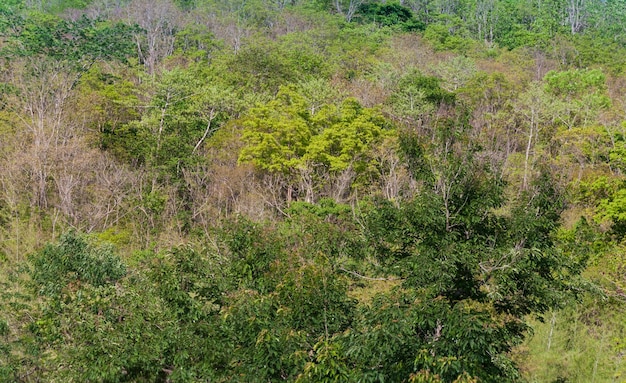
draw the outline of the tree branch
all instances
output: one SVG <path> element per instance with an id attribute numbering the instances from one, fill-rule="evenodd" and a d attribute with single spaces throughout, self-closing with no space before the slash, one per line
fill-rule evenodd
<path id="1" fill-rule="evenodd" d="M 339 267 L 338 269 L 352 275 L 362 279 L 374 281 L 395 281 L 404 280 L 401 278 L 374 278 L 361 275 L 353 271 L 348 270 L 342 267 Z"/>

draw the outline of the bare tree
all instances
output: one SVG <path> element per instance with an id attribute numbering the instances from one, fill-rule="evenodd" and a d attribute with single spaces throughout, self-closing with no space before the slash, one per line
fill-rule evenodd
<path id="1" fill-rule="evenodd" d="M 349 22 L 351 21 L 359 7 L 364 3 L 364 0 L 333 0 L 333 4 L 337 13 L 338 13 L 344 16 L 346 21 Z"/>
<path id="2" fill-rule="evenodd" d="M 164 58 L 172 54 L 174 49 L 175 35 L 181 24 L 181 14 L 173 2 L 169 0 L 132 0 L 126 8 L 126 18 L 129 23 L 136 23 L 145 31 L 145 35 L 136 35 L 137 50 L 139 59 L 144 63 L 149 73 L 154 74 L 158 63 Z"/>
<path id="3" fill-rule="evenodd" d="M 545 121 L 547 113 L 548 98 L 541 84 L 536 82 L 530 85 L 529 89 L 520 96 L 516 105 L 518 111 L 523 117 L 528 128 L 527 135 L 527 140 L 524 158 L 524 167 L 522 183 L 522 191 L 528 187 L 529 182 L 530 162 L 534 147 L 541 127 Z"/>
<path id="4" fill-rule="evenodd" d="M 127 194 L 129 173 L 100 151 L 90 146 L 86 135 L 86 131 L 75 111 L 69 112 L 79 106 L 73 98 L 75 86 L 80 76 L 67 62 L 38 57 L 37 60 L 14 60 L 5 79 L 16 91 L 5 96 L 9 113 L 16 126 L 12 136 L 7 138 L 14 143 L 14 148 L 3 150 L 0 154 L 0 162 L 6 170 L 2 175 L 0 182 L 4 187 L 0 200 L 9 201 L 12 207 L 25 203 L 54 215 L 54 222 L 61 222 L 88 231 L 105 228 L 114 223 L 121 217 L 122 202 Z"/>
<path id="5" fill-rule="evenodd" d="M 70 128 L 65 124 L 63 119 L 68 100 L 80 75 L 72 70 L 67 62 L 40 57 L 32 60 L 16 60 L 8 74 L 7 82 L 13 86 L 16 92 L 7 96 L 7 101 L 15 117 L 23 128 L 18 131 L 17 141 L 21 146 L 19 152 L 25 162 L 23 165 L 30 181 L 32 205 L 45 209 L 48 205 L 48 184 L 51 171 L 54 165 L 55 152 L 61 142 L 73 134 Z"/>
<path id="6" fill-rule="evenodd" d="M 587 8 L 586 0 L 568 0 L 567 7 L 567 21 L 570 27 L 571 34 L 575 34 L 582 31 L 585 26 L 587 17 Z"/>
<path id="7" fill-rule="evenodd" d="M 68 224 L 87 232 L 97 229 L 105 229 L 117 223 L 125 216 L 126 202 L 128 198 L 133 176 L 124 166 L 117 164 L 110 157 L 96 149 L 90 148 L 85 140 L 80 137 L 76 137 L 58 148 L 53 171 L 51 176 L 56 191 L 53 201 L 53 207 L 59 210 Z"/>
<path id="8" fill-rule="evenodd" d="M 494 27 L 497 22 L 496 4 L 495 0 L 479 0 L 476 4 L 475 14 L 477 25 L 478 38 L 484 40 L 487 44 L 492 44 L 494 39 Z"/>
<path id="9" fill-rule="evenodd" d="M 402 196 L 404 191 L 410 189 L 410 178 L 407 170 L 399 156 L 399 146 L 397 138 L 391 137 L 375 148 L 375 161 L 378 165 L 380 178 L 377 183 L 378 188 L 382 191 L 382 196 L 389 200 L 396 201 Z"/>

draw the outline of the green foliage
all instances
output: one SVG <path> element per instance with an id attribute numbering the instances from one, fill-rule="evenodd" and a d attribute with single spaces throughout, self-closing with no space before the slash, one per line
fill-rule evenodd
<path id="1" fill-rule="evenodd" d="M 575 48 L 575 57 L 572 64 L 579 68 L 593 68 L 602 65 L 606 72 L 613 74 L 624 73 L 624 63 L 620 58 L 624 53 L 625 47 L 624 43 L 617 42 L 618 37 L 614 34 L 604 36 L 594 32 L 573 36 L 572 41 Z"/>
<path id="2" fill-rule="evenodd" d="M 626 150 L 620 125 L 624 36 L 624 1 L 401 1 L 178 0 L 153 5 L 177 11 L 148 76 L 132 57 L 148 48 L 146 31 L 115 21 L 132 12 L 136 2 L 99 2 L 84 12 L 110 18 L 92 19 L 73 9 L 90 5 L 91 0 L 6 1 L 0 4 L 1 64 L 0 148 L 0 381 L 137 382 L 432 382 L 597 381 L 623 378 L 624 328 L 624 262 Z M 84 189 L 93 194 L 106 226 L 93 239 L 70 231 L 53 244 L 41 245 L 64 225 L 65 209 L 84 200 Z M 34 209 L 28 198 L 39 189 L 46 204 Z M 517 181 L 519 158 L 524 159 L 524 183 Z M 119 257 L 105 241 L 111 240 L 124 247 Z M 24 260 L 24 250 L 40 249 Z M 523 344 L 532 327 L 536 337 Z M 50 86 L 58 78 L 66 88 Z"/>
<path id="3" fill-rule="evenodd" d="M 41 360 L 56 366 L 52 376 L 42 371 L 44 379 L 54 379 L 106 382 L 162 381 L 167 379 L 182 381 L 211 378 L 225 361 L 226 349 L 216 322 L 221 295 L 216 277 L 216 260 L 189 248 L 180 248 L 158 257 L 154 253 L 141 270 L 136 270 L 113 285 L 105 284 L 99 285 L 76 282 L 59 297 L 55 295 L 44 297 L 41 314 L 28 328 L 37 337 L 39 344 L 55 356 Z"/>
<path id="4" fill-rule="evenodd" d="M 362 23 L 373 22 L 383 27 L 396 26 L 401 30 L 406 31 L 424 30 L 425 26 L 423 23 L 415 19 L 410 8 L 403 6 L 398 3 L 385 3 L 369 2 L 360 5 L 357 16 L 354 20 Z"/>
<path id="5" fill-rule="evenodd" d="M 626 210 L 623 205 L 626 201 L 626 189 L 621 188 L 608 198 L 601 200 L 598 206 L 598 218 L 601 220 L 609 219 L 612 223 L 612 229 L 621 239 L 626 233 Z"/>
<path id="6" fill-rule="evenodd" d="M 609 150 L 609 159 L 611 166 L 618 170 L 621 175 L 626 174 L 626 147 L 625 143 L 624 136 L 618 133 L 613 139 L 615 143 Z"/>
<path id="7" fill-rule="evenodd" d="M 229 246 L 235 257 L 231 266 L 237 280 L 241 279 L 241 254 L 245 252 L 252 255 L 247 262 L 251 269 L 257 265 L 263 267 L 263 274 L 258 274 L 254 281 L 239 284 L 240 288 L 231 293 L 222 312 L 223 328 L 228 339 L 238 345 L 231 357 L 236 366 L 233 372 L 243 381 L 265 381 L 269 379 L 284 379 L 293 380 L 303 369 L 313 350 L 313 345 L 347 329 L 352 321 L 355 302 L 347 296 L 347 282 L 333 273 L 332 265 L 326 257 L 328 247 L 324 244 L 326 231 L 308 230 L 305 235 L 301 226 L 287 226 L 281 236 L 281 246 L 270 252 L 263 240 L 277 234 L 265 227 L 262 237 L 255 233 L 255 228 L 248 223 L 239 223 L 228 242 Z M 291 249 L 292 253 L 284 254 L 283 246 Z M 258 265 L 266 260 L 271 262 L 266 265 Z M 278 246 L 276 238 L 272 246 Z"/>
<path id="8" fill-rule="evenodd" d="M 344 170 L 352 166 L 357 172 L 364 172 L 369 161 L 367 155 L 372 146 L 383 139 L 390 132 L 388 124 L 379 112 L 371 109 L 364 108 L 354 99 L 346 99 L 339 110 L 332 107 L 324 108 L 311 118 L 314 126 L 319 126 L 317 130 L 318 134 L 311 138 L 304 159 L 309 160 L 317 164 L 323 164 L 332 172 Z"/>
<path id="9" fill-rule="evenodd" d="M 77 89 L 81 101 L 89 105 L 89 127 L 99 134 L 92 138 L 98 143 L 101 149 L 106 150 L 121 159 L 129 161 L 128 154 L 124 148 L 128 143 L 128 137 L 121 137 L 120 130 L 127 124 L 140 118 L 138 90 L 135 84 L 128 78 L 129 74 L 122 72 L 108 71 L 101 65 L 97 63 L 81 76 Z"/>
<path id="10" fill-rule="evenodd" d="M 369 255 L 366 250 L 366 245 L 354 217 L 354 213 L 350 205 L 340 204 L 329 198 L 322 198 L 315 204 L 297 201 L 293 203 L 285 211 L 289 216 L 282 229 L 285 235 L 284 245 L 298 249 L 298 254 L 305 259 L 313 259 L 317 262 L 328 262 L 331 268 L 350 274 L 346 267 L 359 269 L 366 268 L 371 265 L 360 263 Z"/>
<path id="11" fill-rule="evenodd" d="M 467 51 L 474 42 L 469 38 L 468 33 L 462 21 L 459 17 L 445 16 L 439 16 L 439 22 L 430 24 L 426 28 L 423 35 L 425 40 L 431 43 L 436 50 L 449 50 L 462 53 Z"/>
<path id="12" fill-rule="evenodd" d="M 214 51 L 220 48 L 220 43 L 206 26 L 195 24 L 187 26 L 176 33 L 175 46 L 174 55 L 180 55 L 193 58 L 197 60 L 208 60 Z"/>
<path id="13" fill-rule="evenodd" d="M 279 86 L 296 80 L 295 68 L 289 66 L 273 44 L 269 42 L 259 42 L 258 44 L 254 44 L 247 47 L 241 52 L 234 56 L 228 67 L 237 69 L 231 75 L 239 75 L 232 80 L 234 86 L 239 87 L 245 87 L 256 92 L 266 91 L 271 92 L 275 92 Z"/>
<path id="14" fill-rule="evenodd" d="M 94 2 L 93 0 L 39 0 L 40 7 L 47 12 L 56 14 L 60 14 L 64 11 L 71 9 L 82 9 L 86 8 Z"/>
<path id="15" fill-rule="evenodd" d="M 585 127 L 568 129 L 561 129 L 554 138 L 559 141 L 561 154 L 568 157 L 574 162 L 589 164 L 595 166 L 611 162 L 613 167 L 617 168 L 621 168 L 620 153 L 620 146 L 613 146 L 611 143 L 611 136 L 605 127 L 595 126 L 589 126 Z"/>
<path id="16" fill-rule="evenodd" d="M 426 76 L 416 71 L 411 71 L 402 77 L 398 83 L 397 88 L 390 98 L 390 102 L 393 113 L 403 120 L 409 123 L 415 123 L 421 119 L 429 117 L 437 109 L 442 105 L 449 104 L 454 104 L 456 97 L 454 93 L 447 91 L 441 87 L 441 79 L 430 76 Z"/>
<path id="17" fill-rule="evenodd" d="M 605 105 L 610 102 L 607 96 L 602 93 L 606 93 L 606 79 L 601 70 L 593 69 L 595 70 L 572 70 L 561 72 L 551 71 L 547 73 L 544 79 L 547 85 L 547 90 L 557 97 L 570 98 L 582 97 L 585 93 L 596 93 L 604 96 L 602 100 Z"/>
<path id="18" fill-rule="evenodd" d="M 55 296 L 67 288 L 71 289 L 77 284 L 87 284 L 97 287 L 108 285 L 114 283 L 126 274 L 126 267 L 114 253 L 112 247 L 104 245 L 93 246 L 86 238 L 73 231 L 60 236 L 58 244 L 49 244 L 36 254 L 32 256 L 31 261 L 33 265 L 32 274 L 33 281 L 41 294 Z"/>
<path id="19" fill-rule="evenodd" d="M 243 121 L 244 129 L 242 138 L 246 145 L 242 150 L 239 157 L 240 163 L 249 161 L 259 168 L 273 172 L 286 173 L 302 165 L 303 159 L 312 136 L 317 133 L 309 122 L 310 116 L 305 101 L 299 94 L 288 88 L 282 88 L 276 98 L 265 105 L 252 109 L 249 114 L 251 116 Z"/>
<path id="20" fill-rule="evenodd" d="M 338 67 L 336 74 L 348 80 L 357 79 L 370 74 L 375 63 L 371 58 L 376 52 L 385 47 L 391 36 L 391 30 L 388 28 L 379 28 L 372 24 L 360 24 L 350 23 L 346 25 L 340 25 L 333 35 L 329 36 L 328 42 L 325 52 L 327 52 L 326 59 Z"/>
<path id="21" fill-rule="evenodd" d="M 242 138 L 245 144 L 239 155 L 239 162 L 250 162 L 260 169 L 285 176 L 291 181 L 299 174 L 310 172 L 315 175 L 309 181 L 315 181 L 322 185 L 329 182 L 328 178 L 344 171 L 354 171 L 358 177 L 372 171 L 371 166 L 372 149 L 387 136 L 392 136 L 394 132 L 378 110 L 364 108 L 354 99 L 345 99 L 340 106 L 325 105 L 318 108 L 315 114 L 311 113 L 312 108 L 302 96 L 291 88 L 282 88 L 274 100 L 251 110 L 248 117 L 243 120 L 244 128 Z"/>
<path id="22" fill-rule="evenodd" d="M 316 47 L 314 36 L 304 34 L 289 34 L 281 37 L 280 41 L 275 41 L 263 38 L 251 39 L 236 55 L 220 57 L 218 65 L 223 66 L 224 71 L 223 76 L 227 83 L 243 92 L 264 93 L 274 95 L 278 92 L 280 87 L 295 83 L 304 79 L 317 78 L 323 78 L 328 75 L 329 67 L 329 62 Z"/>
<path id="23" fill-rule="evenodd" d="M 167 253 L 155 256 L 148 260 L 149 266 L 147 274 L 157 287 L 156 291 L 170 308 L 171 312 L 175 314 L 180 322 L 195 322 L 206 318 L 222 301 L 222 290 L 226 287 L 220 284 L 223 278 L 225 265 L 220 264 L 210 253 L 206 254 L 189 247 L 185 248 L 181 247 L 173 249 Z"/>
<path id="24" fill-rule="evenodd" d="M 222 327 L 228 339 L 238 345 L 230 356 L 230 360 L 234 367 L 231 372 L 226 374 L 225 378 L 234 377 L 237 381 L 260 382 L 274 379 L 291 378 L 300 368 L 306 357 L 306 333 L 302 331 L 297 331 L 289 326 L 288 316 L 292 308 L 280 305 L 273 296 L 264 296 L 252 291 L 243 291 L 232 297 L 229 307 L 222 312 Z"/>
<path id="25" fill-rule="evenodd" d="M 288 308 L 289 322 L 294 329 L 306 331 L 308 340 L 326 339 L 335 334 L 340 333 L 348 328 L 353 318 L 354 301 L 346 297 L 347 285 L 344 279 L 335 276 L 329 262 L 322 255 L 314 258 L 307 264 L 302 264 L 286 273 L 277 287 L 276 291 L 278 302 Z"/>
<path id="26" fill-rule="evenodd" d="M 277 281 L 267 275 L 271 268 L 272 263 L 277 259 L 281 259 L 284 255 L 284 251 L 280 246 L 278 239 L 273 236 L 271 231 L 246 219 L 243 219 L 232 222 L 228 229 L 225 243 L 230 254 L 230 269 L 241 287 L 244 288 L 254 288 L 260 291 L 265 292 L 274 288 Z"/>
<path id="27" fill-rule="evenodd" d="M 111 146 L 111 150 L 123 158 L 141 165 L 148 165 L 156 171 L 159 178 L 181 180 L 183 170 L 202 160 L 197 154 L 201 151 L 206 140 L 238 110 L 238 102 L 231 88 L 225 87 L 217 81 L 208 82 L 203 78 L 206 74 L 193 67 L 188 70 L 176 69 L 162 73 L 156 85 L 156 92 L 150 103 L 149 111 L 144 113 L 140 121 L 132 121 L 116 130 L 105 130 L 104 137 L 106 144 Z"/>
<path id="28" fill-rule="evenodd" d="M 401 79 L 400 80 L 399 85 L 400 89 L 405 87 L 410 88 L 412 87 L 423 91 L 425 100 L 438 106 L 442 104 L 454 104 L 455 100 L 455 94 L 446 90 L 441 87 L 441 81 L 438 77 L 425 76 L 418 72 L 411 72 Z"/>
<path id="29" fill-rule="evenodd" d="M 494 315 L 489 306 L 471 300 L 451 305 L 442 297 L 429 299 L 418 292 L 399 289 L 387 294 L 382 294 L 375 299 L 371 306 L 365 309 L 361 320 L 355 327 L 355 331 L 345 337 L 351 347 L 347 354 L 352 356 L 365 381 L 378 381 L 382 380 L 399 381 L 411 376 L 412 381 L 455 381 L 474 376 L 482 381 L 515 381 L 517 376 L 514 367 L 503 355 L 517 337 L 513 323 L 503 324 Z"/>
<path id="30" fill-rule="evenodd" d="M 344 356 L 345 354 L 339 344 L 330 343 L 326 341 L 321 341 L 315 345 L 314 349 L 315 353 L 315 360 L 306 364 L 304 371 L 296 380 L 297 383 L 319 382 L 324 383 L 353 382 L 359 381 L 358 378 L 350 368 Z"/>
<path id="31" fill-rule="evenodd" d="M 519 377 L 515 366 L 507 356 L 512 347 L 520 342 L 528 328 L 524 318 L 530 313 L 542 315 L 550 308 L 559 307 L 566 297 L 575 297 L 578 290 L 576 278 L 584 268 L 585 260 L 563 256 L 554 246 L 552 234 L 557 226 L 562 207 L 560 197 L 548 176 L 539 177 L 533 185 L 532 195 L 523 195 L 517 202 L 504 200 L 501 184 L 489 168 L 477 162 L 470 141 L 456 119 L 455 124 L 445 123 L 434 132 L 436 141 L 421 143 L 418 136 L 406 135 L 402 147 L 414 176 L 423 182 L 425 187 L 413 200 L 396 205 L 382 200 L 367 213 L 366 235 L 377 256 L 390 272 L 403 278 L 403 289 L 392 299 L 387 295 L 380 298 L 367 315 L 371 315 L 371 323 L 359 331 L 364 338 L 388 334 L 402 334 L 403 343 L 376 340 L 383 344 L 389 344 L 385 362 L 373 360 L 364 362 L 366 366 L 385 365 L 382 376 L 406 376 L 417 373 L 415 380 L 427 373 L 444 381 L 475 377 L 483 381 L 514 381 Z M 459 142 L 469 148 L 461 158 L 457 151 Z M 496 214 L 500 209 L 511 209 L 508 215 Z M 407 323 L 405 328 L 396 329 L 396 322 Z M 368 344 L 360 338 L 350 343 Z"/>
<path id="32" fill-rule="evenodd" d="M 577 194 L 578 201 L 588 206 L 596 206 L 602 203 L 606 203 L 622 188 L 623 182 L 622 178 L 615 177 L 599 176 L 594 178 L 591 180 L 583 180 L 576 185 L 578 187 Z"/>
<path id="33" fill-rule="evenodd" d="M 581 303 L 552 314 L 551 318 L 543 323 L 533 321 L 533 334 L 522 347 L 522 353 L 517 357 L 528 365 L 537 366 L 527 373 L 528 378 L 537 381 L 556 381 L 579 382 L 620 380 L 626 373 L 626 369 L 621 359 L 624 326 L 623 317 L 623 308 L 613 300 L 596 294 L 590 294 Z"/>
<path id="34" fill-rule="evenodd" d="M 8 37 L 9 44 L 3 47 L 0 53 L 4 56 L 20 56 L 31 57 L 39 55 L 44 55 L 59 60 L 67 60 L 80 68 L 87 67 L 96 60 L 117 60 L 125 62 L 135 51 L 132 35 L 137 32 L 137 28 L 125 24 L 91 19 L 84 16 L 72 22 L 43 13 L 31 12 L 24 18 L 18 17 L 13 19 L 14 25 Z"/>
<path id="35" fill-rule="evenodd" d="M 55 374 L 64 379 L 102 382 L 113 381 L 125 382 L 138 381 L 155 381 L 163 374 L 164 362 L 162 358 L 166 355 L 167 340 L 175 329 L 172 325 L 171 318 L 158 299 L 145 290 L 127 286 L 123 288 L 84 286 L 69 298 L 56 313 L 58 331 L 66 337 L 58 346 L 59 357 L 62 366 L 70 364 L 71 368 L 62 368 Z M 39 320 L 35 331 L 41 331 Z M 49 313 L 49 318 L 54 317 Z"/>
<path id="36" fill-rule="evenodd" d="M 305 202 L 295 202 L 285 211 L 288 215 L 298 217 L 308 215 L 308 214 L 316 216 L 323 219 L 340 219 L 340 218 L 352 215 L 352 210 L 349 205 L 339 204 L 331 198 L 321 198 L 317 204 L 313 204 Z"/>
<path id="37" fill-rule="evenodd" d="M 0 8 L 3 12 L 6 11 L 16 10 L 24 6 L 24 1 L 22 0 L 8 0 L 3 2 L 2 7 L 3 8 Z"/>

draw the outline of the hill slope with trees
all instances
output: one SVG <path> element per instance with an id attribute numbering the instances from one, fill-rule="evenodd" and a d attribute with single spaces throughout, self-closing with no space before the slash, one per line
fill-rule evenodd
<path id="1" fill-rule="evenodd" d="M 626 378 L 626 61 L 626 1 L 435 0 L 429 1 L 285 0 L 4 0 L 0 8 L 0 382 L 619 382 Z"/>

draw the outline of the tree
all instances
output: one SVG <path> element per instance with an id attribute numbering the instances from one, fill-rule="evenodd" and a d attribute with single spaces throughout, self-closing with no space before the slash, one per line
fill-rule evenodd
<path id="1" fill-rule="evenodd" d="M 415 71 L 411 71 L 401 78 L 398 83 L 397 88 L 390 98 L 391 112 L 401 121 L 409 125 L 421 125 L 425 123 L 429 120 L 439 107 L 448 104 L 453 104 L 456 98 L 455 94 L 442 88 L 440 79 L 436 77 L 427 76 Z"/>
<path id="2" fill-rule="evenodd" d="M 244 121 L 243 139 L 246 145 L 242 150 L 239 158 L 240 162 L 251 162 L 260 169 L 286 176 L 289 182 L 293 182 L 295 178 L 300 177 L 301 189 L 307 201 L 312 202 L 317 191 L 313 189 L 313 185 L 318 184 L 320 188 L 327 187 L 324 194 L 332 196 L 337 199 L 343 199 L 356 177 L 369 171 L 368 162 L 371 157 L 373 145 L 383 140 L 385 136 L 393 133 L 378 111 L 361 107 L 355 99 L 346 99 L 339 108 L 332 105 L 323 106 L 312 115 L 304 98 L 292 89 L 283 88 L 274 101 L 251 111 L 251 117 Z M 293 189 L 287 191 L 287 200 L 291 201 Z"/>
<path id="3" fill-rule="evenodd" d="M 522 190 L 528 187 L 530 178 L 532 149 L 538 140 L 539 131 L 549 120 L 549 101 L 545 92 L 539 83 L 532 83 L 526 91 L 520 95 L 518 111 L 524 116 L 524 122 L 528 127 L 527 140 L 524 158 L 524 168 L 522 181 L 520 186 Z"/>
<path id="4" fill-rule="evenodd" d="M 331 0 L 324 2 L 328 2 L 332 1 L 332 6 L 336 12 L 344 17 L 347 22 L 351 22 L 353 18 L 357 12 L 359 8 L 364 2 L 364 0 Z"/>
<path id="5" fill-rule="evenodd" d="M 576 296 L 577 276 L 581 271 L 579 260 L 562 255 L 554 246 L 552 234 L 558 223 L 562 206 L 558 192 L 545 172 L 531 184 L 532 188 L 516 202 L 504 198 L 502 185 L 495 170 L 477 165 L 478 152 L 469 151 L 464 162 L 454 160 L 453 156 L 439 155 L 439 165 L 428 164 L 433 148 L 410 136 L 405 138 L 402 148 L 414 177 L 424 183 L 421 192 L 412 199 L 395 205 L 387 201 L 379 201 L 366 215 L 366 236 L 375 255 L 390 274 L 402 278 L 401 287 L 378 296 L 355 325 L 355 330 L 341 340 L 353 362 L 369 380 L 399 380 L 411 376 L 415 382 L 430 376 L 429 381 L 459 381 L 477 379 L 484 381 L 516 381 L 519 376 L 514 364 L 506 355 L 524 336 L 529 328 L 525 318 L 531 313 L 542 316 L 550 307 L 559 307 L 565 296 Z M 456 148 L 455 139 L 467 138 L 461 129 L 450 136 L 443 125 L 441 137 L 447 141 L 434 146 Z M 500 208 L 511 211 L 502 215 Z"/>
<path id="6" fill-rule="evenodd" d="M 136 23 L 142 29 L 142 33 L 136 33 L 134 37 L 138 58 L 146 67 L 148 74 L 155 74 L 162 59 L 172 54 L 174 50 L 176 33 L 180 28 L 180 12 L 173 2 L 169 0 L 160 0 L 155 2 L 142 0 L 133 0 L 126 8 L 128 23 Z"/>
<path id="7" fill-rule="evenodd" d="M 203 285 L 212 273 L 215 260 L 190 248 L 176 248 L 164 254 L 150 254 L 143 267 L 129 270 L 113 252 L 110 246 L 93 243 L 81 235 L 71 232 L 61 237 L 58 244 L 50 244 L 32 257 L 33 267 L 31 273 L 35 289 L 40 292 L 42 302 L 40 311 L 29 327 L 30 335 L 35 337 L 41 350 L 54 356 L 40 358 L 40 367 L 50 366 L 55 368 L 35 372 L 40 379 L 84 380 L 101 382 L 114 381 L 122 382 L 203 379 L 212 378 L 223 361 L 221 351 L 227 343 L 221 339 L 217 324 L 217 306 L 210 301 L 220 295 L 213 287 L 220 287 L 219 282 L 211 286 Z M 216 341 L 206 341 L 205 336 Z M 202 355 L 213 355 L 209 359 Z"/>
<path id="8" fill-rule="evenodd" d="M 242 138 L 248 145 L 240 152 L 240 162 L 250 161 L 260 168 L 272 172 L 288 173 L 302 164 L 302 159 L 312 136 L 317 133 L 309 123 L 310 116 L 305 101 L 299 94 L 288 88 L 282 88 L 276 98 L 265 105 L 251 110 L 250 114 L 251 118 L 244 120 L 244 130 Z"/>
<path id="9" fill-rule="evenodd" d="M 368 151 L 368 146 L 377 141 L 384 133 L 386 122 L 375 110 L 363 108 L 355 99 L 345 99 L 340 108 L 326 107 L 313 117 L 313 124 L 319 125 L 318 134 L 312 140 L 307 152 L 308 156 L 315 162 L 328 166 L 330 171 L 340 171 L 352 166 L 361 168 L 365 165 L 360 157 Z"/>
<path id="10" fill-rule="evenodd" d="M 109 139 L 115 152 L 122 153 L 124 159 L 134 158 L 140 164 L 145 164 L 156 170 L 155 177 L 172 177 L 179 180 L 182 175 L 182 169 L 198 161 L 203 144 L 238 108 L 232 89 L 225 87 L 216 81 L 206 82 L 200 79 L 207 73 L 199 73 L 192 67 L 188 70 L 176 69 L 162 73 L 157 77 L 156 91 L 150 102 L 150 110 L 144 113 L 140 121 L 132 121 L 122 128 L 113 133 Z"/>
<path id="11" fill-rule="evenodd" d="M 22 145 L 21 149 L 22 153 L 30 152 L 28 156 L 23 157 L 23 168 L 29 170 L 32 188 L 30 192 L 32 205 L 46 208 L 48 204 L 49 181 L 54 165 L 54 158 L 59 154 L 58 149 L 66 143 L 71 134 L 71 129 L 64 124 L 65 109 L 79 75 L 73 70 L 68 62 L 59 61 L 43 57 L 33 62 L 18 62 L 9 74 L 8 82 L 15 91 L 4 95 L 24 130 L 17 132 L 21 137 L 18 141 Z"/>
<path id="12" fill-rule="evenodd" d="M 133 49 L 132 43 L 129 39 L 133 33 L 137 32 L 135 26 L 89 18 L 84 15 L 76 20 L 69 21 L 43 13 L 33 12 L 27 18 L 9 13 L 7 19 L 8 32 L 7 45 L 1 48 L 2 56 L 33 57 L 43 56 L 73 65 L 75 70 L 81 73 L 86 70 L 98 60 L 114 60 L 125 62 L 132 55 Z"/>
<path id="13" fill-rule="evenodd" d="M 587 19 L 587 13 L 588 11 L 585 0 L 569 0 L 567 6 L 567 20 L 569 24 L 570 28 L 571 34 L 575 34 L 581 32 L 586 25 Z"/>
<path id="14" fill-rule="evenodd" d="M 570 129 L 578 125 L 585 126 L 594 122 L 601 110 L 606 109 L 610 107 L 610 99 L 607 94 L 607 89 L 605 76 L 601 70 L 594 69 L 592 70 L 572 70 L 559 72 L 555 71 L 551 71 L 546 74 L 544 78 L 546 85 L 546 91 L 554 97 L 552 104 L 553 113 L 560 122 Z"/>
<path id="15" fill-rule="evenodd" d="M 422 30 L 426 27 L 421 23 L 415 20 L 411 9 L 397 3 L 377 3 L 365 3 L 360 5 L 355 19 L 361 22 L 372 22 L 382 26 L 397 26 L 403 30 L 407 31 L 416 30 Z"/>
<path id="16" fill-rule="evenodd" d="M 87 284 L 98 287 L 114 283 L 126 274 L 126 267 L 114 253 L 111 246 L 100 246 L 89 243 L 84 237 L 77 233 L 72 231 L 61 236 L 58 244 L 49 244 L 31 258 L 33 266 L 32 275 L 33 281 L 37 287 L 38 293 L 55 298 L 59 298 L 61 294 L 65 294 L 76 284 Z"/>
<path id="17" fill-rule="evenodd" d="M 476 1 L 475 12 L 475 17 L 477 29 L 477 38 L 485 41 L 486 43 L 491 44 L 494 42 L 496 30 L 495 29 L 497 25 L 499 15 L 497 8 L 497 2 L 494 0 L 480 0 Z"/>
<path id="18" fill-rule="evenodd" d="M 113 208 L 97 203 L 96 212 L 85 212 L 86 206 L 94 202 L 94 194 L 105 192 L 96 197 L 107 204 L 111 201 L 109 191 L 123 198 L 124 194 L 119 184 L 103 186 L 100 182 L 88 191 L 88 187 L 97 177 L 96 168 L 100 165 L 104 168 L 113 169 L 109 160 L 90 148 L 85 140 L 86 130 L 73 113 L 76 109 L 75 93 L 82 76 L 99 60 L 125 61 L 130 53 L 127 38 L 133 29 L 124 25 L 95 20 L 84 17 L 70 21 L 40 13 L 34 12 L 25 17 L 13 15 L 6 43 L 1 52 L 6 64 L 2 79 L 6 88 L 11 90 L 3 94 L 4 110 L 20 129 L 15 129 L 11 139 L 16 143 L 11 154 L 14 170 L 25 172 L 20 176 L 24 181 L 20 194 L 29 200 L 30 206 L 45 210 L 52 207 L 70 224 L 90 230 L 107 220 L 108 216 L 120 207 L 116 202 Z M 12 171 L 6 174 L 5 181 L 19 185 L 23 183 L 17 179 L 11 179 L 16 173 Z M 94 219 L 87 223 L 83 221 L 87 216 Z M 57 224 L 56 218 L 53 222 L 53 232 Z"/>

